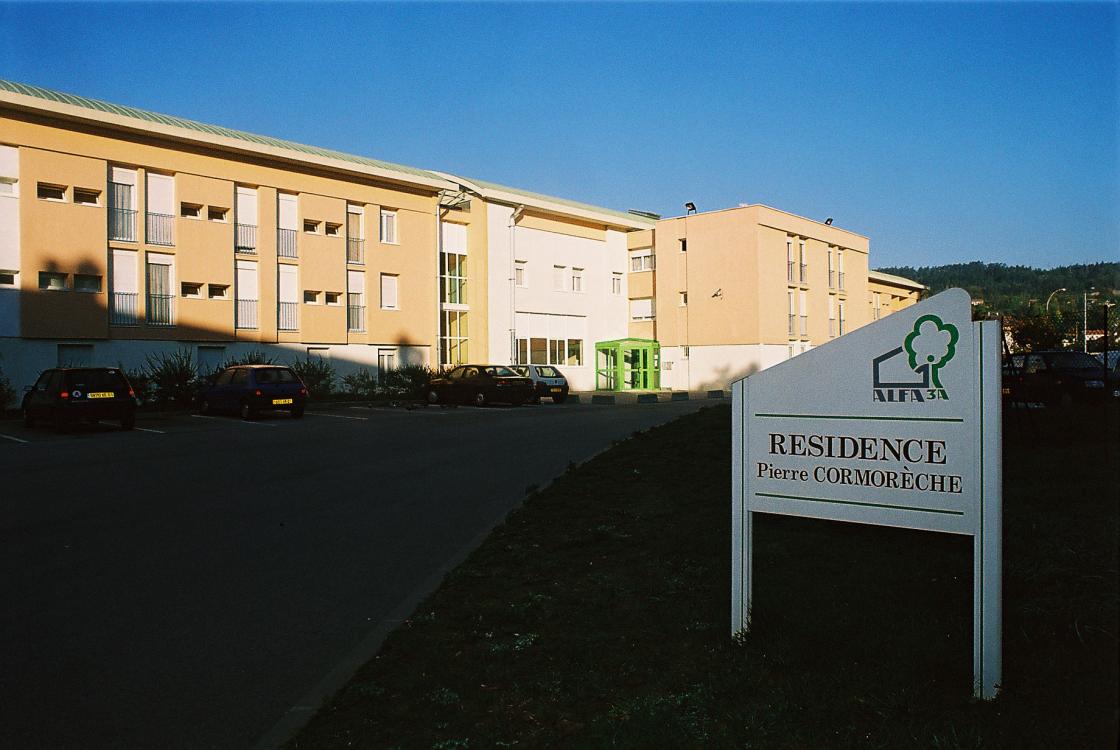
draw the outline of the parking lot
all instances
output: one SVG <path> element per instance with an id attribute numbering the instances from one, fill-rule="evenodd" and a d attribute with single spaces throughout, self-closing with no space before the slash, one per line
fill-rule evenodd
<path id="1" fill-rule="evenodd" d="M 1 584 L 0 640 L 4 643 L 0 701 L 5 707 L 0 747 L 252 747 L 287 717 L 296 719 L 353 664 L 364 657 L 466 551 L 534 487 L 632 433 L 701 407 L 702 401 L 617 406 L 566 405 L 472 408 L 312 407 L 300 421 L 282 414 L 245 422 L 233 416 L 139 415 L 133 432 L 113 424 L 81 425 L 59 434 L 46 427 L 27 430 L 19 421 L 0 421 L 0 470 L 7 479 L 0 518 L 0 559 L 7 573 Z"/>

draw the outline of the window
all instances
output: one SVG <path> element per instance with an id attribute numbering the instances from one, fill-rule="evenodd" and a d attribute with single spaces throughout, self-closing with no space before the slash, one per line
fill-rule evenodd
<path id="1" fill-rule="evenodd" d="M 630 272 L 637 272 L 653 270 L 655 266 L 654 254 L 652 248 L 645 248 L 631 251 L 630 256 Z"/>
<path id="2" fill-rule="evenodd" d="M 688 302 L 688 295 L 687 291 L 679 291 L 679 306 L 683 307 L 687 306 Z"/>
<path id="3" fill-rule="evenodd" d="M 440 320 L 440 363 L 444 365 L 460 364 L 468 360 L 468 312 L 454 311 L 441 311 Z"/>
<path id="4" fill-rule="evenodd" d="M 14 288 L 18 286 L 17 282 L 18 278 L 18 271 L 0 270 L 0 288 Z"/>
<path id="5" fill-rule="evenodd" d="M 186 282 L 181 282 L 181 295 L 183 298 L 196 299 L 202 299 L 202 283 Z"/>
<path id="6" fill-rule="evenodd" d="M 611 290 L 613 295 L 622 295 L 622 285 L 623 277 L 621 273 L 612 273 L 611 284 Z"/>
<path id="7" fill-rule="evenodd" d="M 202 205 L 193 203 L 181 202 L 180 216 L 184 218 L 200 219 L 201 217 Z"/>
<path id="8" fill-rule="evenodd" d="M 330 306 L 340 306 L 342 294 L 341 292 L 325 292 L 325 298 L 326 304 Z"/>
<path id="9" fill-rule="evenodd" d="M 799 249 L 800 283 L 805 284 L 808 282 L 806 245 L 804 240 L 799 240 Z"/>
<path id="10" fill-rule="evenodd" d="M 787 247 L 787 283 L 793 283 L 795 279 L 794 272 L 794 266 L 795 264 L 794 260 L 792 239 L 787 239 L 786 245 Z"/>
<path id="11" fill-rule="evenodd" d="M 567 348 L 567 361 L 564 363 L 570 366 L 583 366 L 582 349 L 582 340 L 574 339 L 568 339 Z"/>
<path id="12" fill-rule="evenodd" d="M 321 222 L 309 219 L 304 219 L 303 224 L 303 230 L 305 233 L 318 234 L 320 225 Z"/>
<path id="13" fill-rule="evenodd" d="M 836 315 L 836 297 L 830 294 L 828 297 L 828 314 L 829 336 L 831 338 L 835 337 Z"/>
<path id="14" fill-rule="evenodd" d="M 397 352 L 393 349 L 380 349 L 378 352 L 378 365 L 379 375 L 385 374 L 396 369 L 396 358 Z"/>
<path id="15" fill-rule="evenodd" d="M 149 172 L 146 176 L 146 241 L 150 244 L 170 246 L 174 244 L 173 230 L 175 185 L 173 176 Z"/>
<path id="16" fill-rule="evenodd" d="M 259 281 L 257 263 L 250 261 L 236 260 L 235 311 L 235 328 L 242 329 L 257 329 L 259 324 Z"/>
<path id="17" fill-rule="evenodd" d="M 553 266 L 553 289 L 559 291 L 563 291 L 565 287 L 566 266 Z"/>
<path id="18" fill-rule="evenodd" d="M 398 304 L 398 279 L 397 275 L 381 274 L 381 309 L 394 310 L 399 309 Z"/>
<path id="19" fill-rule="evenodd" d="M 75 274 L 74 279 L 74 289 L 76 292 L 93 293 L 100 293 L 102 288 L 102 278 L 100 275 L 82 274 Z"/>
<path id="20" fill-rule="evenodd" d="M 18 195 L 18 178 L 0 175 L 0 195 L 14 196 Z"/>
<path id="21" fill-rule="evenodd" d="M 652 298 L 640 298 L 630 300 L 630 304 L 631 320 L 653 320 L 655 316 Z"/>
<path id="22" fill-rule="evenodd" d="M 39 290 L 62 291 L 67 290 L 67 280 L 68 274 L 51 272 L 39 272 Z"/>
<path id="23" fill-rule="evenodd" d="M 788 334 L 791 338 L 795 335 L 796 325 L 796 300 L 794 291 L 788 291 Z"/>
<path id="24" fill-rule="evenodd" d="M 388 244 L 398 244 L 397 227 L 397 212 L 394 210 L 388 210 L 382 209 L 380 213 L 380 242 Z"/>
<path id="25" fill-rule="evenodd" d="M 845 308 L 846 307 L 845 303 L 842 299 L 839 303 L 839 334 L 843 335 L 845 331 L 845 325 L 846 321 Z"/>
<path id="26" fill-rule="evenodd" d="M 538 337 L 517 339 L 517 346 L 516 359 L 519 364 L 583 366 L 583 341 L 579 339 L 557 339 Z M 547 377 L 551 377 L 542 370 L 541 374 Z"/>
<path id="27" fill-rule="evenodd" d="M 466 291 L 467 273 L 467 255 L 445 251 L 440 253 L 440 278 L 441 284 L 440 303 L 467 305 Z"/>
<path id="28" fill-rule="evenodd" d="M 207 217 L 209 221 L 222 222 L 226 222 L 229 209 L 224 207 L 209 206 L 208 208 Z"/>
<path id="29" fill-rule="evenodd" d="M 146 272 L 147 280 L 146 308 L 148 325 L 163 327 L 174 325 L 173 263 L 175 256 L 148 252 L 146 256 L 147 266 Z"/>
<path id="30" fill-rule="evenodd" d="M 326 222 L 325 227 L 325 232 L 326 236 L 331 236 L 336 237 L 341 236 L 341 224 L 338 223 Z"/>
<path id="31" fill-rule="evenodd" d="M 838 276 L 838 289 L 842 292 L 845 288 L 844 251 L 842 250 L 837 250 Z"/>
<path id="32" fill-rule="evenodd" d="M 807 294 L 804 290 L 799 292 L 800 312 L 800 335 L 803 337 L 808 335 Z"/>
<path id="33" fill-rule="evenodd" d="M 688 359 L 690 354 L 690 347 L 686 345 L 681 347 L 681 359 Z"/>
<path id="34" fill-rule="evenodd" d="M 515 286 L 522 288 L 527 288 L 526 261 L 515 261 L 515 267 L 514 271 L 515 279 Z"/>
<path id="35" fill-rule="evenodd" d="M 208 297 L 211 299 L 228 299 L 229 285 L 221 284 L 208 284 Z"/>
<path id="36" fill-rule="evenodd" d="M 114 166 L 109 168 L 108 201 L 108 235 L 110 239 L 132 242 L 136 241 L 136 199 L 135 186 L 138 178 L 134 170 Z"/>
<path id="37" fill-rule="evenodd" d="M 875 292 L 873 295 L 873 314 L 872 316 L 873 320 L 879 320 L 881 317 L 882 306 L 881 297 L 881 293 Z"/>
<path id="38" fill-rule="evenodd" d="M 320 305 L 319 298 L 321 292 L 312 290 L 304 290 L 303 295 L 303 300 L 304 304 L 313 305 Z"/>
<path id="39" fill-rule="evenodd" d="M 100 203 L 100 191 L 92 189 L 75 187 L 73 191 L 74 199 L 75 203 L 81 205 L 98 206 Z"/>
<path id="40" fill-rule="evenodd" d="M 834 248 L 830 247 L 827 252 L 828 274 L 828 285 L 830 289 L 835 288 L 835 263 Z"/>
<path id="41" fill-rule="evenodd" d="M 687 239 L 682 237 L 679 241 L 679 248 L 680 252 L 687 252 Z"/>
<path id="42" fill-rule="evenodd" d="M 571 276 L 571 291 L 576 292 L 583 292 L 583 273 L 584 269 L 572 267 Z"/>
<path id="43" fill-rule="evenodd" d="M 53 201 L 65 201 L 66 197 L 66 187 L 47 183 L 38 183 L 37 188 L 37 197 L 41 199 Z"/>

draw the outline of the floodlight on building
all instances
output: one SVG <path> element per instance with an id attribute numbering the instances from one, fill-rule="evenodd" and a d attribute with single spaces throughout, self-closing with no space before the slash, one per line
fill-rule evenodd
<path id="1" fill-rule="evenodd" d="M 686 210 L 687 214 L 692 214 L 698 212 L 695 203 L 691 202 L 685 202 L 684 206 Z"/>
<path id="2" fill-rule="evenodd" d="M 833 217 L 829 217 L 825 219 L 825 224 L 831 226 L 833 222 Z"/>

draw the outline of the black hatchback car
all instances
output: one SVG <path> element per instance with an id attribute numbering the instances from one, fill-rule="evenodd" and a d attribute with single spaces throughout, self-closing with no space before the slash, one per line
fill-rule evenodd
<path id="1" fill-rule="evenodd" d="M 1003 384 L 1005 395 L 1015 401 L 1039 402 L 1054 406 L 1062 405 L 1067 403 L 1100 401 L 1110 395 L 1115 386 L 1112 375 L 1099 360 L 1084 352 L 1059 350 L 1012 354 L 1004 360 Z"/>
<path id="2" fill-rule="evenodd" d="M 302 418 L 308 396 L 308 390 L 302 381 L 290 368 L 276 365 L 240 365 L 227 368 L 217 376 L 209 387 L 203 389 L 197 397 L 199 411 L 203 414 L 219 411 L 236 412 L 244 419 L 255 419 L 263 410 L 287 410 L 293 418 Z"/>
<path id="3" fill-rule="evenodd" d="M 451 402 L 470 403 L 480 406 L 493 402 L 502 402 L 519 406 L 531 398 L 533 391 L 532 379 L 519 376 L 508 367 L 499 365 L 462 365 L 451 370 L 444 376 L 432 379 L 429 384 L 427 398 L 429 403 Z"/>
<path id="4" fill-rule="evenodd" d="M 130 430 L 134 427 L 136 406 L 135 393 L 123 371 L 115 368 L 57 368 L 44 371 L 33 386 L 27 389 L 22 402 L 23 419 L 26 427 L 34 427 L 39 420 L 50 421 L 59 431 L 82 420 L 95 421 L 106 419 L 119 421 L 123 429 Z"/>

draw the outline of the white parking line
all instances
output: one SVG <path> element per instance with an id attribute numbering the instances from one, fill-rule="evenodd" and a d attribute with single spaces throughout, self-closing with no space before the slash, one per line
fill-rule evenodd
<path id="1" fill-rule="evenodd" d="M 15 442 L 27 444 L 29 441 L 12 436 L 3 434 L 0 434 L 0 438 L 4 438 Z"/>
<path id="2" fill-rule="evenodd" d="M 327 417 L 347 419 L 351 420 L 368 421 L 368 417 L 361 417 L 345 415 L 316 412 L 305 412 L 306 415 L 320 416 Z"/>
<path id="3" fill-rule="evenodd" d="M 166 434 L 166 432 L 147 428 L 137 427 L 132 428 L 138 431 L 148 432 L 156 434 Z M 110 424 L 103 421 L 98 421 L 98 424 L 106 426 L 111 426 Z"/>
<path id="4" fill-rule="evenodd" d="M 432 414 L 444 416 L 447 414 L 447 410 L 437 410 L 420 408 L 410 410 L 406 409 L 383 407 L 362 407 L 372 411 L 385 412 L 397 414 L 409 413 L 424 414 Z"/>
<path id="5" fill-rule="evenodd" d="M 190 417 L 219 421 L 224 421 L 229 423 L 244 424 L 274 428 L 276 428 L 274 424 L 245 420 L 222 419 L 222 418 L 205 415 L 191 414 Z"/>

